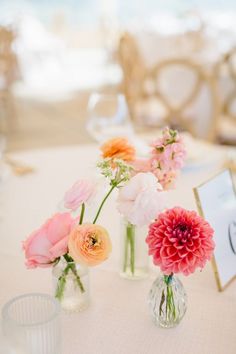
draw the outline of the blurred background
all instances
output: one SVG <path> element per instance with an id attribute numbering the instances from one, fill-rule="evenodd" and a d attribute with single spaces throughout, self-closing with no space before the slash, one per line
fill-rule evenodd
<path id="1" fill-rule="evenodd" d="M 12 151 L 46 147 L 89 143 L 93 141 L 100 142 L 115 135 L 131 135 L 151 132 L 153 134 L 161 127 L 168 125 L 190 133 L 194 137 L 220 144 L 236 145 L 236 2 L 232 0 L 148 0 L 142 1 L 128 0 L 0 0 L 0 122 L 1 146 L 6 145 L 6 151 Z"/>

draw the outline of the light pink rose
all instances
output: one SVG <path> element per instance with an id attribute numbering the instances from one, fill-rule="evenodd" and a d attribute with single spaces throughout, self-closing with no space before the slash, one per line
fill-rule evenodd
<path id="1" fill-rule="evenodd" d="M 81 179 L 76 182 L 65 194 L 64 199 L 64 204 L 65 208 L 70 209 L 74 211 L 78 209 L 82 204 L 83 203 L 87 202 L 94 196 L 95 192 L 95 185 L 91 182 L 87 180 Z"/>
<path id="2" fill-rule="evenodd" d="M 161 185 L 157 182 L 157 178 L 153 174 L 148 172 L 149 173 L 139 173 L 130 179 L 128 183 L 124 187 L 120 188 L 119 192 L 118 201 L 118 209 L 123 216 L 131 223 L 135 225 L 142 226 L 147 224 L 151 222 L 156 216 L 164 207 L 164 195 Z"/>
<path id="3" fill-rule="evenodd" d="M 51 266 L 54 261 L 59 257 L 67 253 L 68 249 L 68 238 L 71 231 L 74 225 L 75 221 L 69 213 L 64 213 L 60 214 L 56 214 L 51 218 L 46 221 L 46 223 L 41 226 L 41 228 L 33 232 L 23 243 L 23 248 L 25 252 L 26 264 L 27 268 L 46 267 Z"/>

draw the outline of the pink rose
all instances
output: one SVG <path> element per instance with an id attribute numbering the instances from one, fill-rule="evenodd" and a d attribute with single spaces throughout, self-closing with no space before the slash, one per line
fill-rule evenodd
<path id="1" fill-rule="evenodd" d="M 154 219 L 158 212 L 160 212 L 164 207 L 164 194 L 161 186 L 157 181 L 156 177 L 151 173 L 139 173 L 130 179 L 128 183 L 124 187 L 120 188 L 119 192 L 118 201 L 118 209 L 123 216 L 131 223 L 135 225 L 142 226 L 147 224 Z"/>
<path id="2" fill-rule="evenodd" d="M 69 237 L 68 248 L 69 246 L 69 255 L 73 258 L 75 262 L 87 265 L 88 266 L 95 266 L 99 264 L 107 259 L 110 253 L 112 248 L 110 239 L 108 234 L 106 230 L 101 226 L 87 223 L 87 224 L 78 225 L 77 227 L 73 229 Z"/>
<path id="3" fill-rule="evenodd" d="M 68 247 L 68 237 L 74 225 L 74 220 L 69 213 L 63 213 L 61 214 L 56 214 L 51 218 L 46 221 L 41 227 L 41 228 L 33 232 L 23 243 L 23 248 L 25 252 L 26 264 L 27 268 L 43 267 L 47 267 L 51 266 L 54 261 L 59 257 L 67 253 Z"/>
<path id="4" fill-rule="evenodd" d="M 82 204 L 88 201 L 94 196 L 95 192 L 95 187 L 93 183 L 87 180 L 81 179 L 76 182 L 65 194 L 64 199 L 64 204 L 65 208 L 70 209 L 74 211 L 79 208 Z"/>

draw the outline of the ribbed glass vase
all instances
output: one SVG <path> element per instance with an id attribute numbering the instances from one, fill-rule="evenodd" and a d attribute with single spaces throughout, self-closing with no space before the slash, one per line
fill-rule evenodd
<path id="1" fill-rule="evenodd" d="M 89 276 L 88 267 L 77 264 L 74 262 L 68 262 L 62 259 L 57 265 L 53 267 L 53 279 L 54 295 L 60 302 L 62 309 L 68 312 L 79 312 L 87 308 L 89 305 L 90 298 L 89 297 Z"/>
<path id="2" fill-rule="evenodd" d="M 146 278 L 149 272 L 149 267 L 148 250 L 147 245 L 145 241 L 147 234 L 147 227 L 139 227 L 129 223 L 126 219 L 122 219 L 121 228 L 121 235 L 120 274 L 124 278 L 136 280 Z"/>
<path id="3" fill-rule="evenodd" d="M 149 296 L 149 306 L 152 318 L 155 324 L 161 327 L 168 328 L 175 327 L 181 321 L 184 316 L 187 309 L 187 296 L 184 288 L 182 283 L 176 275 L 160 275 L 154 282 L 150 291 Z"/>

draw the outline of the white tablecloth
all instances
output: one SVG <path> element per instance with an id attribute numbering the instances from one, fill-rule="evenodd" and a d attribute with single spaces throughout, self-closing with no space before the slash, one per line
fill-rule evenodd
<path id="1" fill-rule="evenodd" d="M 236 354 L 236 281 L 221 294 L 217 290 L 213 272 L 210 263 L 202 272 L 198 272 L 188 277 L 181 277 L 188 295 L 188 310 L 180 325 L 173 329 L 161 329 L 154 326 L 149 315 L 147 303 L 147 295 L 152 283 L 159 271 L 153 267 L 150 279 L 139 281 L 128 281 L 120 278 L 118 274 L 119 246 L 119 217 L 115 209 L 114 200 L 110 199 L 103 211 L 100 221 L 109 230 L 113 243 L 113 252 L 109 260 L 102 265 L 91 270 L 91 291 L 92 299 L 91 306 L 85 311 L 79 314 L 62 316 L 63 336 L 63 354 L 223 354 Z M 28 292 L 51 292 L 51 269 L 27 270 L 24 265 L 24 258 L 20 242 L 54 212 L 65 191 L 77 178 L 94 175 L 94 167 L 98 154 L 94 146 L 79 146 L 18 153 L 14 157 L 36 167 L 35 173 L 20 177 L 10 175 L 2 185 L 0 195 L 0 233 L 1 237 L 0 258 L 0 306 L 16 295 Z M 197 185 L 216 172 L 220 166 L 213 165 L 201 169 L 185 170 L 177 184 L 177 189 L 169 193 L 170 206 L 179 205 L 187 208 L 196 209 L 194 198 L 191 188 Z"/>

